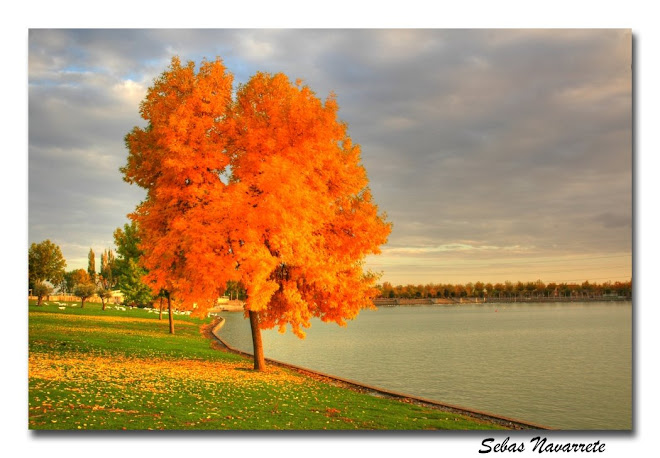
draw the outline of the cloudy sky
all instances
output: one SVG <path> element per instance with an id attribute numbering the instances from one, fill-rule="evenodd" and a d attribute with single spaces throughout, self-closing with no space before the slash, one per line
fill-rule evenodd
<path id="1" fill-rule="evenodd" d="M 411 30 L 260 29 L 204 30 L 128 29 L 102 30 L 31 29 L 28 40 L 28 243 L 49 239 L 61 246 L 69 269 L 86 267 L 89 248 L 99 254 L 113 245 L 112 231 L 128 221 L 126 216 L 144 196 L 143 190 L 123 182 L 118 169 L 128 157 L 122 139 L 134 125 L 144 126 L 137 110 L 149 86 L 177 54 L 183 61 L 222 58 L 238 84 L 258 71 L 286 73 L 291 79 L 302 78 L 322 99 L 334 91 L 353 140 L 360 144 L 375 201 L 394 226 L 381 256 L 368 258 L 368 267 L 383 272 L 383 282 L 408 283 L 525 280 L 564 281 L 630 280 L 632 268 L 632 40 L 631 30 Z"/>

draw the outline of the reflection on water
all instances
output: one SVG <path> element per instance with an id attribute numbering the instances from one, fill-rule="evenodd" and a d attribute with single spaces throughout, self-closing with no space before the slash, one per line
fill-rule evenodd
<path id="1" fill-rule="evenodd" d="M 632 429 L 632 305 L 625 303 L 482 304 L 466 304 L 457 306 L 384 307 L 374 311 L 364 311 L 345 327 L 314 321 L 304 341 L 289 333 L 281 334 L 274 330 L 264 332 L 264 354 L 268 357 L 396 391 L 564 429 Z M 227 321 L 221 334 L 232 346 L 252 352 L 249 324 L 240 313 L 223 313 Z"/>

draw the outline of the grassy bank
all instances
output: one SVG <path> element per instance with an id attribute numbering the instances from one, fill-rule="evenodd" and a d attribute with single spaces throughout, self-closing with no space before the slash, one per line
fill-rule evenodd
<path id="1" fill-rule="evenodd" d="M 169 334 L 166 315 L 161 322 L 157 314 L 138 309 L 109 309 L 101 312 L 99 304 L 86 304 L 85 308 L 51 303 L 38 307 L 32 302 L 29 306 L 29 429 L 87 429 L 100 430 L 135 429 L 209 429 L 214 430 L 237 429 L 258 430 L 387 429 L 402 430 L 417 429 L 498 429 L 499 426 L 452 413 L 357 392 L 283 368 L 270 367 L 263 373 L 252 372 L 250 360 L 221 350 L 218 344 L 208 337 L 209 320 L 200 320 L 186 316 L 176 316 L 174 335 Z"/>

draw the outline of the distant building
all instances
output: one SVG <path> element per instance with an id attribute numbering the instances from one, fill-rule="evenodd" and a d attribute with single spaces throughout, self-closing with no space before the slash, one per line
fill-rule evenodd
<path id="1" fill-rule="evenodd" d="M 119 290 L 115 290 L 111 291 L 111 296 L 110 300 L 116 304 L 120 304 L 124 302 L 124 297 L 123 293 Z"/>

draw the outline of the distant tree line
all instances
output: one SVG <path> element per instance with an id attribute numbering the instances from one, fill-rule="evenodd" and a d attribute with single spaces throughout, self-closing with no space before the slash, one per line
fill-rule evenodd
<path id="1" fill-rule="evenodd" d="M 116 275 L 114 271 L 114 255 L 111 249 L 103 252 L 100 272 L 96 272 L 95 254 L 91 248 L 88 257 L 88 268 L 66 271 L 66 262 L 62 254 L 60 247 L 49 240 L 45 240 L 39 243 L 32 243 L 28 251 L 28 286 L 31 294 L 37 297 L 37 305 L 41 305 L 43 298 L 55 292 L 74 295 L 81 299 L 81 307 L 84 307 L 85 301 L 94 295 L 100 297 L 105 310 L 105 301 L 112 296 L 112 291 L 116 286 Z"/>
<path id="2" fill-rule="evenodd" d="M 95 254 L 91 248 L 88 257 L 88 268 L 65 271 L 66 263 L 58 246 L 47 240 L 37 244 L 33 243 L 29 250 L 29 287 L 40 305 L 42 298 L 55 291 L 80 297 L 83 305 L 86 299 L 95 295 L 99 296 L 105 309 L 105 300 L 110 298 L 112 290 L 121 290 L 126 304 L 141 307 L 147 307 L 159 302 L 162 311 L 162 299 L 167 297 L 165 291 L 155 296 L 142 278 L 148 273 L 140 264 L 141 251 L 139 245 L 138 231 L 135 221 L 115 230 L 114 235 L 116 253 L 111 249 L 104 250 L 101 257 L 100 271 L 96 271 Z M 381 298 L 403 298 L 407 299 L 428 298 L 528 298 L 557 297 L 598 297 L 610 295 L 632 297 L 632 281 L 621 281 L 597 283 L 586 281 L 581 283 L 557 282 L 546 283 L 537 280 L 532 282 L 510 281 L 494 283 L 477 281 L 464 284 L 440 283 L 397 285 L 385 282 L 376 286 Z M 240 282 L 231 281 L 226 286 L 225 293 L 232 298 L 246 300 L 246 289 Z"/>
<path id="3" fill-rule="evenodd" d="M 115 230 L 113 234 L 115 245 L 114 249 L 105 249 L 101 256 L 100 270 L 96 271 L 96 254 L 91 247 L 88 256 L 88 267 L 66 271 L 66 263 L 59 246 L 48 240 L 32 244 L 29 249 L 29 288 L 32 295 L 36 296 L 39 306 L 45 297 L 54 293 L 75 295 L 80 298 L 83 307 L 86 300 L 93 296 L 97 296 L 101 299 L 104 309 L 106 300 L 112 297 L 112 291 L 118 290 L 122 292 L 124 304 L 140 307 L 149 307 L 157 303 L 162 307 L 162 299 L 166 298 L 166 292 L 155 295 L 142 278 L 149 272 L 139 264 L 142 253 L 139 247 L 140 241 L 136 224 L 132 221 Z M 239 282 L 232 281 L 227 284 L 225 294 L 234 299 L 246 300 L 246 288 Z"/>
<path id="4" fill-rule="evenodd" d="M 509 298 L 521 297 L 526 298 L 549 297 L 598 297 L 606 295 L 614 295 L 628 297 L 632 297 L 632 281 L 617 282 L 592 283 L 588 281 L 581 283 L 561 283 L 551 282 L 547 284 L 540 280 L 530 282 L 523 282 L 485 283 L 480 281 L 463 284 L 439 283 L 398 285 L 394 286 L 389 281 L 377 286 L 381 298 L 404 298 L 408 299 L 423 298 L 458 298 L 475 297 L 482 298 L 486 297 Z"/>
<path id="5" fill-rule="evenodd" d="M 105 310 L 106 301 L 112 297 L 112 291 L 117 290 L 121 291 L 127 304 L 142 307 L 150 306 L 159 296 L 153 297 L 150 289 L 141 279 L 147 272 L 138 264 L 141 254 L 135 222 L 116 229 L 114 233 L 115 249 L 105 249 L 101 255 L 100 270 L 97 271 L 96 256 L 92 248 L 88 253 L 88 267 L 66 271 L 66 263 L 59 246 L 48 240 L 31 244 L 28 252 L 29 266 L 29 290 L 36 297 L 39 306 L 44 298 L 55 292 L 62 294 L 70 294 L 80 298 L 83 307 L 86 300 L 93 296 L 99 297 Z"/>

